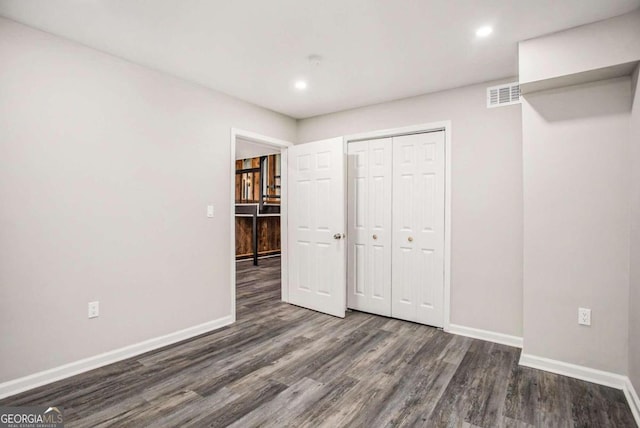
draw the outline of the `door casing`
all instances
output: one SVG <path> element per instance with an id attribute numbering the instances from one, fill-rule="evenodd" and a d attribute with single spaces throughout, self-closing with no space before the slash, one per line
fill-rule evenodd
<path id="1" fill-rule="evenodd" d="M 230 182 L 230 270 L 231 274 L 230 291 L 231 298 L 230 305 L 230 311 L 233 323 L 236 321 L 236 261 L 235 238 L 235 181 L 233 178 L 235 174 L 235 169 L 236 141 L 238 137 L 253 142 L 280 150 L 281 154 L 281 261 L 281 295 L 282 301 L 287 302 L 288 296 L 287 231 L 287 209 L 288 205 L 287 192 L 287 148 L 293 146 L 293 143 L 262 135 L 249 131 L 236 128 L 231 128 L 230 161 L 230 168 L 229 172 Z"/>

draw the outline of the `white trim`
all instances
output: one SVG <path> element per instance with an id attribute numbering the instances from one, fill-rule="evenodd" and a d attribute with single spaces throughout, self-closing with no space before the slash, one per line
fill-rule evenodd
<path id="1" fill-rule="evenodd" d="M 637 425 L 640 426 L 640 398 L 635 390 L 633 384 L 627 376 L 623 390 L 634 417 Z"/>
<path id="2" fill-rule="evenodd" d="M 230 243 L 231 251 L 230 276 L 230 311 L 232 319 L 232 323 L 236 321 L 236 269 L 235 230 L 236 219 L 235 218 L 236 211 L 235 202 L 235 194 L 236 150 L 236 131 L 233 127 L 231 130 L 230 159 L 229 181 L 230 189 L 229 197 L 230 199 L 230 204 L 229 208 L 230 212 Z"/>
<path id="3" fill-rule="evenodd" d="M 443 123 L 445 134 L 445 225 L 444 258 L 444 316 L 443 329 L 450 329 L 450 314 L 451 304 L 450 300 L 451 288 L 451 246 L 452 224 L 452 126 L 450 120 Z"/>
<path id="4" fill-rule="evenodd" d="M 431 132 L 443 130 L 445 134 L 445 217 L 444 270 L 444 312 L 443 327 L 446 332 L 450 329 L 450 317 L 451 275 L 451 238 L 452 176 L 451 172 L 452 160 L 452 124 L 450 120 L 447 120 L 404 127 L 372 131 L 344 136 L 345 147 L 349 142 L 363 140 L 385 138 L 416 133 Z"/>
<path id="5" fill-rule="evenodd" d="M 449 324 L 449 328 L 445 330 L 446 332 L 482 340 L 519 348 L 523 347 L 523 341 L 522 337 L 514 336 L 496 332 L 473 328 L 455 324 Z"/>
<path id="6" fill-rule="evenodd" d="M 231 134 L 230 147 L 231 157 L 229 174 L 230 180 L 230 191 L 229 195 L 230 205 L 230 291 L 231 299 L 230 306 L 233 322 L 236 320 L 236 266 L 235 243 L 235 167 L 236 141 L 237 137 L 256 143 L 273 147 L 281 150 L 281 267 L 281 280 L 282 300 L 287 303 L 288 299 L 287 234 L 287 224 L 288 219 L 287 212 L 287 148 L 294 145 L 290 142 L 258 134 L 253 132 L 231 127 Z"/>
<path id="7" fill-rule="evenodd" d="M 622 375 L 565 362 L 537 356 L 529 354 L 521 353 L 519 364 L 523 366 L 554 373 L 605 386 L 622 390 L 626 398 L 637 425 L 640 426 L 640 399 L 631 382 L 629 377 Z"/>
<path id="8" fill-rule="evenodd" d="M 451 121 L 440 121 L 436 122 L 414 125 L 403 127 L 377 130 L 343 136 L 346 143 L 362 140 L 385 138 L 415 133 L 429 132 L 443 130 L 450 132 L 451 126 Z"/>
<path id="9" fill-rule="evenodd" d="M 269 146 L 274 147 L 280 149 L 285 149 L 293 145 L 292 143 L 286 141 L 271 137 L 262 135 L 251 131 L 244 130 L 237 128 L 232 128 L 231 130 L 232 134 L 245 140 L 255 143 Z M 235 167 L 234 170 L 235 173 Z"/>
<path id="10" fill-rule="evenodd" d="M 622 390 L 626 398 L 637 425 L 640 426 L 640 399 L 631 382 L 629 377 L 622 375 L 565 362 L 537 356 L 529 354 L 522 353 L 520 357 L 519 365 L 570 377 L 597 384 Z"/>
<path id="11" fill-rule="evenodd" d="M 519 363 L 520 365 L 550 372 L 594 383 L 619 389 L 623 389 L 627 380 L 626 376 L 583 366 L 528 354 L 522 352 Z"/>
<path id="12" fill-rule="evenodd" d="M 280 220 L 281 228 L 281 297 L 282 301 L 288 303 L 289 301 L 288 274 L 288 189 L 288 150 L 281 150 L 281 218 Z"/>
<path id="13" fill-rule="evenodd" d="M 343 147 L 343 208 L 344 206 L 343 215 L 343 233 L 345 250 L 343 255 L 344 277 L 345 285 L 343 289 L 344 293 L 344 313 L 343 318 L 345 317 L 348 310 L 348 291 L 349 283 L 348 274 L 349 270 L 348 255 L 348 235 L 349 231 L 348 224 L 348 208 L 349 204 L 348 181 L 349 180 L 348 173 L 348 141 L 346 137 L 342 137 Z"/>
<path id="14" fill-rule="evenodd" d="M 169 345 L 212 331 L 233 323 L 231 315 L 161 336 L 150 339 L 70 363 L 23 377 L 5 382 L 0 384 L 0 399 L 85 372 L 129 358 Z"/>

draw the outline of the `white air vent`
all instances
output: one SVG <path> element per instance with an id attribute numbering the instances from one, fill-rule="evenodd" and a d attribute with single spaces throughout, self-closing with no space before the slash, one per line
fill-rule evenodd
<path id="1" fill-rule="evenodd" d="M 487 88 L 487 107 L 489 108 L 520 103 L 520 90 L 518 81 L 512 83 L 500 85 Z"/>

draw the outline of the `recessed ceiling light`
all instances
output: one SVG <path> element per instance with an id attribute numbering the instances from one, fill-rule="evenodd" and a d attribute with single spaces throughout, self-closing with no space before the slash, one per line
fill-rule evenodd
<path id="1" fill-rule="evenodd" d="M 297 80 L 294 85 L 296 89 L 301 90 L 305 90 L 307 87 L 307 82 L 303 80 Z"/>
<path id="2" fill-rule="evenodd" d="M 493 28 L 490 26 L 482 26 L 484 27 L 480 27 L 476 32 L 476 36 L 479 37 L 486 37 L 489 35 L 493 32 Z"/>

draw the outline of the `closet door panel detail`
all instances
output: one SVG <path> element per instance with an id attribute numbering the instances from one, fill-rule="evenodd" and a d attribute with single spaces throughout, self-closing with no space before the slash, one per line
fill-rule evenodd
<path id="1" fill-rule="evenodd" d="M 443 327 L 444 305 L 444 228 L 445 166 L 444 131 L 402 136 L 393 138 L 393 222 L 392 317 Z"/>
<path id="2" fill-rule="evenodd" d="M 348 284 L 347 299 L 348 307 L 387 316 L 391 316 L 391 238 L 392 142 L 390 138 L 349 143 L 348 148 L 348 252 Z"/>

